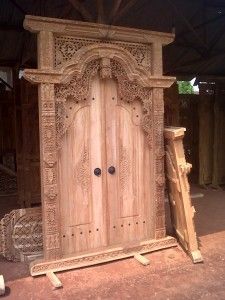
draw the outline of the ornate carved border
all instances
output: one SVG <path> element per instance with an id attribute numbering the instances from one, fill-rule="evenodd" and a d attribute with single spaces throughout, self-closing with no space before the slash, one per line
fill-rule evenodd
<path id="1" fill-rule="evenodd" d="M 103 250 L 98 252 L 84 255 L 70 257 L 54 261 L 46 262 L 42 261 L 36 262 L 31 263 L 30 268 L 31 275 L 34 276 L 46 274 L 49 271 L 57 272 L 62 271 L 84 267 L 111 261 L 126 258 L 131 257 L 138 253 L 142 254 L 152 252 L 158 250 L 177 246 L 177 242 L 175 238 L 169 237 L 165 237 L 167 238 L 162 239 L 146 241 L 139 244 L 139 245 L 128 248 L 124 248 L 120 247 L 116 248 Z"/>
<path id="2" fill-rule="evenodd" d="M 136 96 L 142 101 L 144 112 L 142 124 L 149 143 L 155 145 L 154 158 L 155 163 L 153 176 L 156 181 L 154 193 L 156 204 L 156 210 L 152 212 L 156 225 L 156 239 L 165 235 L 164 222 L 164 199 L 163 154 L 163 88 L 168 87 L 174 82 L 175 78 L 162 76 L 162 45 L 167 44 L 173 40 L 173 35 L 153 32 L 115 27 L 110 30 L 103 25 L 88 24 L 27 16 L 25 20 L 25 28 L 38 33 L 38 70 L 25 70 L 24 77 L 31 82 L 39 84 L 39 101 L 41 165 L 42 205 L 44 248 L 44 257 L 47 261 L 61 258 L 60 232 L 58 198 L 57 165 L 57 104 L 55 100 L 57 85 L 68 84 L 75 76 L 77 80 L 81 80 L 89 63 L 99 61 L 100 74 L 103 78 L 113 76 L 119 78 L 120 92 L 120 97 L 125 99 L 128 92 L 131 102 Z M 55 67 L 55 38 L 60 34 L 76 37 L 97 39 L 101 42 L 79 48 L 67 63 Z M 107 41 L 103 42 L 102 38 L 106 33 L 113 41 L 142 43 L 150 45 L 152 57 L 150 71 L 135 58 L 132 52 L 117 44 L 115 45 Z M 156 242 L 162 249 L 164 243 Z M 131 256 L 123 253 L 122 257 Z M 152 251 L 147 247 L 146 252 Z M 155 124 L 154 129 L 151 122 Z"/>

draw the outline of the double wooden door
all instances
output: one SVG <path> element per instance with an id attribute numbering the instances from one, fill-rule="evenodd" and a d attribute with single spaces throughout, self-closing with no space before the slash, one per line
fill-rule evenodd
<path id="1" fill-rule="evenodd" d="M 152 191 L 153 183 L 151 179 L 153 173 L 152 154 L 149 148 L 141 126 L 142 112 L 141 101 L 137 100 L 130 104 L 129 99 L 119 99 L 117 81 L 112 79 L 101 79 L 98 75 L 92 79 L 92 84 L 90 98 L 78 103 L 71 102 L 70 108 L 73 113 L 73 122 L 63 139 L 60 151 L 58 168 L 60 209 L 61 238 L 63 254 L 68 254 L 91 251 L 107 247 L 133 245 L 141 241 L 154 238 L 155 226 L 155 215 Z"/>

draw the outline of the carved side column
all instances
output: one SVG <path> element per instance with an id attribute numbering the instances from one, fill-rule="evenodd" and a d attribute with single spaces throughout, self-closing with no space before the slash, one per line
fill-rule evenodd
<path id="1" fill-rule="evenodd" d="M 153 131 L 153 143 L 155 148 L 153 152 L 155 156 L 154 159 L 155 189 L 154 194 L 154 198 L 156 202 L 156 212 L 155 210 L 156 220 L 155 236 L 157 240 L 158 239 L 165 237 L 165 217 L 164 194 L 165 185 L 164 162 L 164 106 L 164 101 L 163 88 L 153 88 L 153 122 L 154 126 Z M 155 42 L 152 47 L 153 60 L 152 67 L 152 74 L 155 76 L 162 76 L 163 69 L 162 64 L 162 44 L 159 42 Z"/>
<path id="2" fill-rule="evenodd" d="M 163 137 L 164 127 L 164 109 L 163 92 L 163 88 L 153 88 L 153 122 L 154 126 L 153 130 L 154 150 L 154 156 L 155 154 L 154 161 L 155 163 L 154 168 L 155 180 L 156 178 L 154 196 L 156 203 L 156 226 L 155 230 L 156 230 L 155 236 L 157 239 L 165 237 L 165 218 L 164 195 L 165 182 L 164 167 L 164 141 Z"/>
<path id="3" fill-rule="evenodd" d="M 39 84 L 38 94 L 39 92 L 39 110 L 40 144 L 41 187 L 42 208 L 43 228 L 44 259 L 49 260 L 59 258 L 61 257 L 60 236 L 59 216 L 58 197 L 57 172 L 56 138 L 56 119 L 55 112 L 54 89 L 54 84 L 44 82 Z M 40 32 L 38 38 L 38 69 L 48 69 L 50 70 L 54 68 L 54 53 L 53 34 L 50 32 Z"/>

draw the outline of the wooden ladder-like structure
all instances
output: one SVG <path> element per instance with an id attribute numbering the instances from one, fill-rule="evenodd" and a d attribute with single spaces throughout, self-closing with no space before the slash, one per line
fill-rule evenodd
<path id="1" fill-rule="evenodd" d="M 191 169 L 192 165 L 186 162 L 183 144 L 183 139 L 186 129 L 178 127 L 167 127 L 164 132 L 166 141 L 166 162 L 167 170 L 166 172 L 168 181 L 169 197 L 171 209 L 173 226 L 179 241 L 185 250 L 188 252 L 194 263 L 202 262 L 203 260 L 198 244 L 193 217 L 194 219 L 195 209 L 191 202 L 190 192 L 190 188 L 187 176 Z"/>

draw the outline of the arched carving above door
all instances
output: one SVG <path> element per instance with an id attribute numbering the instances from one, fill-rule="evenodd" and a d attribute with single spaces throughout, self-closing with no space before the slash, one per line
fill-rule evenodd
<path id="1" fill-rule="evenodd" d="M 95 55 L 91 55 L 92 61 L 85 64 L 80 55 L 78 55 L 80 64 L 79 65 L 79 73 L 74 63 L 70 64 L 63 68 L 63 72 L 66 76 L 67 80 L 55 85 L 56 116 L 57 144 L 58 148 L 60 148 L 61 140 L 63 136 L 70 127 L 72 123 L 77 110 L 73 108 L 73 104 L 88 105 L 88 100 L 90 103 L 90 88 L 91 78 L 95 75 L 99 73 L 102 78 L 115 78 L 118 83 L 118 93 L 119 101 L 124 101 L 131 104 L 136 99 L 140 100 L 143 106 L 143 116 L 141 122 L 143 129 L 145 133 L 150 147 L 152 143 L 152 92 L 151 88 L 142 86 L 135 76 L 131 76 L 134 72 L 125 68 L 127 61 L 121 63 L 123 55 L 117 54 L 116 58 L 112 55 L 111 51 L 102 53 L 100 50 L 99 58 Z M 89 61 L 90 58 L 85 60 Z"/>

